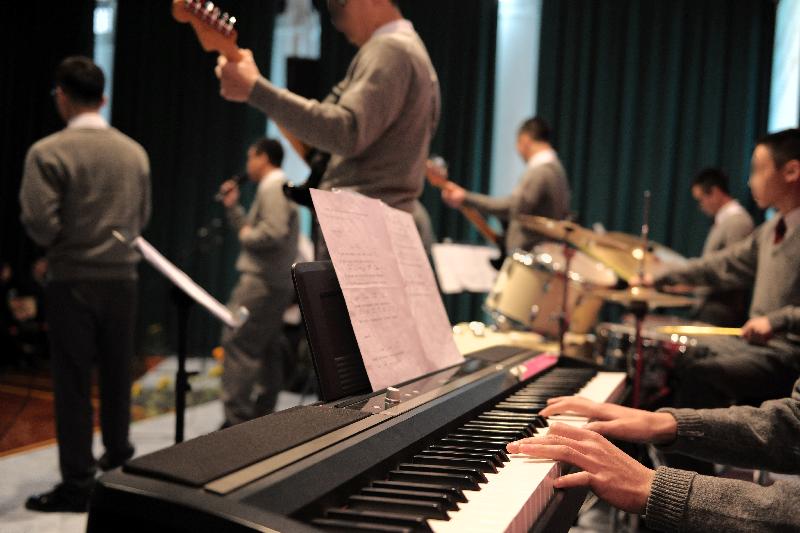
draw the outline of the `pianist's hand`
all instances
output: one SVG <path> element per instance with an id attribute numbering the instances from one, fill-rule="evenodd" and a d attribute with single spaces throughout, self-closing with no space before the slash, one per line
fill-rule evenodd
<path id="1" fill-rule="evenodd" d="M 660 413 L 631 408 L 609 403 L 599 403 L 583 398 L 575 396 L 566 396 L 549 399 L 547 406 L 539 412 L 541 416 L 549 417 L 562 414 L 573 414 L 597 420 L 588 424 L 585 428 L 599 433 L 609 438 L 633 442 L 664 444 L 674 441 L 677 430 L 677 423 L 674 417 L 668 413 Z"/>
<path id="2" fill-rule="evenodd" d="M 216 76 L 220 79 L 221 85 L 220 93 L 222 97 L 230 101 L 243 102 L 247 101 L 260 75 L 260 73 L 253 57 L 252 51 L 245 49 L 241 50 L 242 58 L 237 62 L 228 61 L 224 56 L 219 55 L 215 72 Z"/>
<path id="3" fill-rule="evenodd" d="M 766 316 L 749 319 L 742 328 L 742 337 L 752 344 L 766 344 L 772 337 L 774 332 L 771 324 Z"/>
<path id="4" fill-rule="evenodd" d="M 548 436 L 529 438 L 508 444 L 507 448 L 510 453 L 522 453 L 536 457 L 565 462 L 576 466 L 584 471 L 565 475 L 555 480 L 554 487 L 562 489 L 580 486 L 587 486 L 601 498 L 617 508 L 631 513 L 644 514 L 655 472 L 642 465 L 595 432 L 562 424 L 555 424 L 549 428 Z"/>

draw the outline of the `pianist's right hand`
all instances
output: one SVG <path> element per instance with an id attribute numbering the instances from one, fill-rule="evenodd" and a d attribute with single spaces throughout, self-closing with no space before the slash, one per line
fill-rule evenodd
<path id="1" fill-rule="evenodd" d="M 597 420 L 588 424 L 585 428 L 596 432 L 609 438 L 631 442 L 665 444 L 674 441 L 677 433 L 677 423 L 674 417 L 668 413 L 651 412 L 622 406 L 610 403 L 599 403 L 583 398 L 575 396 L 566 396 L 549 399 L 547 406 L 540 412 L 541 416 L 547 417 L 564 414 L 573 414 Z"/>

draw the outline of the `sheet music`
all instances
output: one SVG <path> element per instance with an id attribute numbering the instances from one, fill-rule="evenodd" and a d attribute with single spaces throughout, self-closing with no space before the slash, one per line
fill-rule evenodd
<path id="1" fill-rule="evenodd" d="M 239 327 L 247 320 L 248 312 L 244 307 L 239 309 L 236 316 L 227 308 L 196 283 L 185 273 L 163 256 L 160 252 L 141 236 L 132 241 L 131 245 L 140 252 L 149 263 L 199 304 L 204 307 L 221 321 L 230 327 L 235 328 Z"/>
<path id="2" fill-rule="evenodd" d="M 379 201 L 355 193 L 311 190 L 312 199 L 343 293 L 355 334 L 373 390 L 378 390 L 463 361 L 454 343 L 447 318 L 420 239 L 410 215 L 387 207 Z"/>
<path id="3" fill-rule="evenodd" d="M 436 272 L 442 292 L 446 294 L 460 293 L 465 291 L 483 293 L 491 291 L 498 272 L 490 265 L 490 260 L 499 257 L 499 249 L 492 247 L 460 244 L 443 243 L 433 244 L 432 254 Z"/>

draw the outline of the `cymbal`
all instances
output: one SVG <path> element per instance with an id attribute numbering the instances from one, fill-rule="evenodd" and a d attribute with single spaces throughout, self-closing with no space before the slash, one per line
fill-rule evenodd
<path id="1" fill-rule="evenodd" d="M 528 229 L 554 240 L 570 243 L 583 251 L 593 242 L 600 243 L 605 247 L 620 251 L 628 251 L 628 245 L 604 234 L 597 233 L 578 224 L 567 220 L 557 220 L 545 217 L 532 215 L 518 215 L 517 219 Z"/>
<path id="2" fill-rule="evenodd" d="M 637 286 L 622 290 L 604 289 L 598 289 L 588 292 L 592 295 L 597 296 L 607 301 L 624 305 L 629 306 L 635 303 L 645 303 L 651 308 L 669 308 L 688 307 L 696 304 L 697 300 L 693 298 L 662 293 L 654 289 Z"/>
<path id="3" fill-rule="evenodd" d="M 611 232 L 605 236 L 619 244 L 613 247 L 606 246 L 604 241 L 598 240 L 590 243 L 584 252 L 610 267 L 623 279 L 627 281 L 639 274 L 641 260 L 644 260 L 644 271 L 655 276 L 674 265 L 678 265 L 686 260 L 681 255 L 665 246 L 653 241 L 649 241 L 646 252 L 643 248 L 641 238 L 620 232 Z"/>
<path id="4" fill-rule="evenodd" d="M 666 326 L 658 327 L 656 331 L 660 333 L 672 335 L 674 334 L 684 336 L 711 336 L 715 335 L 730 336 L 742 336 L 742 329 L 738 328 L 707 326 L 678 325 L 676 326 Z"/>

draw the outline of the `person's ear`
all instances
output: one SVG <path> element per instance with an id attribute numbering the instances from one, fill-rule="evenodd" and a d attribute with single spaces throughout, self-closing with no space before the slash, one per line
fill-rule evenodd
<path id="1" fill-rule="evenodd" d="M 784 178 L 787 183 L 792 184 L 800 183 L 800 160 L 796 159 L 792 159 L 785 163 L 781 169 L 781 173 L 783 174 Z"/>

